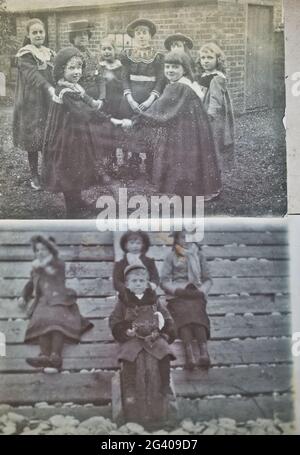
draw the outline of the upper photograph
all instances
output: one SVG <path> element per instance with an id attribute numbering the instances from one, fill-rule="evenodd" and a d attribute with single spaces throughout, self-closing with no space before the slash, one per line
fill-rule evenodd
<path id="1" fill-rule="evenodd" d="M 0 219 L 95 219 L 106 209 L 106 217 L 123 218 L 126 208 L 130 216 L 135 209 L 144 213 L 166 216 L 165 207 L 179 218 L 189 212 L 198 216 L 230 216 L 265 217 L 284 216 L 287 212 L 285 123 L 284 20 L 282 0 L 87 0 L 53 0 L 51 4 L 41 0 L 0 0 Z"/>

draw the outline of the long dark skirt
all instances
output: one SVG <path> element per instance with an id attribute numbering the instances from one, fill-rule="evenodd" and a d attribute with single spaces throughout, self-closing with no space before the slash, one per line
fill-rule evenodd
<path id="1" fill-rule="evenodd" d="M 168 418 L 168 398 L 162 394 L 161 390 L 162 386 L 158 360 L 143 349 L 138 355 L 135 364 L 135 377 L 133 382 L 127 377 L 128 371 L 123 367 L 121 371 L 121 388 L 123 412 L 125 420 L 131 422 L 136 422 L 142 425 L 153 425 Z M 134 397 L 134 404 L 126 402 L 130 397 Z"/>
<path id="2" fill-rule="evenodd" d="M 55 331 L 62 333 L 65 337 L 66 341 L 73 342 L 79 342 L 81 335 L 87 330 L 93 327 L 93 324 L 81 315 L 77 303 L 70 306 L 62 305 L 48 305 L 44 299 L 41 298 L 33 313 L 26 331 L 25 338 L 25 342 L 33 343 L 38 342 L 38 337 L 49 333 Z"/>
<path id="3" fill-rule="evenodd" d="M 180 298 L 175 298 L 168 301 L 168 309 L 175 323 L 177 331 L 182 327 L 191 323 L 200 325 L 205 327 L 207 334 L 207 340 L 210 336 L 210 322 L 207 314 L 206 307 L 206 300 L 200 297 L 196 299 Z"/>

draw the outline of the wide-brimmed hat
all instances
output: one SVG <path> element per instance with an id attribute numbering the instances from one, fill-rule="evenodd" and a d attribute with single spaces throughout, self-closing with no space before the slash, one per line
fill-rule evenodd
<path id="1" fill-rule="evenodd" d="M 58 254 L 58 250 L 57 246 L 53 237 L 46 238 L 41 235 L 34 235 L 30 240 L 31 243 L 34 251 L 36 251 L 36 245 L 39 243 L 43 244 L 53 256 L 53 257 L 57 258 Z"/>
<path id="2" fill-rule="evenodd" d="M 92 27 L 93 29 L 93 24 L 92 24 L 87 20 L 77 20 L 79 21 L 75 21 L 69 22 L 68 27 L 69 25 L 69 32 L 76 32 L 91 31 Z"/>
<path id="3" fill-rule="evenodd" d="M 148 269 L 142 264 L 140 263 L 136 263 L 127 266 L 124 271 L 124 278 L 131 272 L 137 270 L 141 270 L 145 272 L 149 275 Z"/>
<path id="4" fill-rule="evenodd" d="M 60 79 L 61 79 L 63 75 L 63 71 L 64 67 L 66 64 L 71 58 L 76 56 L 82 58 L 82 59 L 84 63 L 84 59 L 83 56 L 79 50 L 77 48 L 73 46 L 68 46 L 70 47 L 63 48 L 58 52 L 55 58 L 54 62 L 53 75 L 54 79 L 56 82 Z"/>
<path id="5" fill-rule="evenodd" d="M 126 250 L 126 244 L 129 238 L 133 236 L 137 236 L 141 238 L 144 246 L 143 249 L 143 253 L 147 252 L 150 246 L 150 241 L 149 237 L 147 233 L 139 230 L 137 231 L 130 231 L 130 230 L 125 233 L 122 236 L 120 240 L 120 246 L 124 252 L 128 252 Z"/>
<path id="6" fill-rule="evenodd" d="M 185 35 L 180 33 L 176 33 L 167 37 L 164 43 L 165 48 L 170 51 L 171 49 L 171 44 L 175 41 L 182 41 L 186 45 L 188 49 L 192 49 L 193 47 L 193 43 L 192 39 Z"/>
<path id="7" fill-rule="evenodd" d="M 134 36 L 134 31 L 136 27 L 141 26 L 145 26 L 149 28 L 150 35 L 153 36 L 154 36 L 156 32 L 156 28 L 155 24 L 151 21 L 147 19 L 137 19 L 128 24 L 127 29 L 127 34 L 131 37 L 133 38 Z"/>

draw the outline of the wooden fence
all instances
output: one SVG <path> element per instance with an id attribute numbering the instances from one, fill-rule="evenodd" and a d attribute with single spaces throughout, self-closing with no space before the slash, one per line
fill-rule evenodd
<path id="1" fill-rule="evenodd" d="M 6 335 L 6 357 L 0 357 L 0 403 L 15 405 L 33 405 L 38 402 L 61 403 L 71 402 L 81 404 L 92 403 L 100 408 L 111 404 L 111 378 L 117 368 L 116 355 L 117 346 L 113 341 L 108 326 L 108 317 L 116 300 L 112 284 L 112 274 L 114 259 L 118 253 L 112 233 L 102 233 L 78 223 L 72 227 L 48 228 L 41 224 L 38 232 L 30 229 L 28 224 L 13 226 L 13 221 L 9 228 L 0 227 L 0 331 Z M 176 359 L 173 363 L 172 378 L 178 398 L 180 415 L 200 419 L 207 419 L 226 416 L 242 421 L 258 417 L 271 418 L 277 416 L 284 420 L 292 419 L 290 323 L 288 264 L 288 240 L 284 222 L 274 223 L 216 225 L 208 222 L 203 243 L 203 249 L 209 262 L 214 281 L 208 304 L 212 336 L 209 344 L 212 366 L 207 372 L 199 370 L 188 372 L 183 369 L 184 358 L 180 340 L 175 342 Z M 25 312 L 17 306 L 17 299 L 29 276 L 32 253 L 29 243 L 30 236 L 38 233 L 54 236 L 59 246 L 62 258 L 66 261 L 68 285 L 76 290 L 79 296 L 78 301 L 82 314 L 92 320 L 94 328 L 83 336 L 80 344 L 66 346 L 64 350 L 64 370 L 58 374 L 45 374 L 32 368 L 25 362 L 25 358 L 37 354 L 39 347 L 24 345 L 23 341 L 27 323 Z M 155 258 L 159 270 L 172 240 L 166 233 L 151 233 L 151 249 L 147 255 Z"/>

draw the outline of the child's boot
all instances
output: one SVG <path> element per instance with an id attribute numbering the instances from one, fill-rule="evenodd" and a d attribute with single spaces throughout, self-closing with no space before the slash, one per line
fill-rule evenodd
<path id="1" fill-rule="evenodd" d="M 200 351 L 199 360 L 199 365 L 200 367 L 209 368 L 211 364 L 207 346 L 207 344 L 206 342 L 203 342 L 199 343 L 199 353 Z"/>
<path id="2" fill-rule="evenodd" d="M 191 370 L 195 368 L 196 364 L 195 357 L 194 358 L 193 348 L 191 343 L 188 343 L 184 345 L 185 351 L 186 360 L 185 363 L 185 368 L 189 370 Z"/>
<path id="3" fill-rule="evenodd" d="M 62 357 L 58 354 L 56 353 L 52 353 L 50 357 L 50 365 L 51 367 L 59 370 L 62 366 Z"/>
<path id="4" fill-rule="evenodd" d="M 26 358 L 26 362 L 31 366 L 37 368 L 42 368 L 49 367 L 50 365 L 50 361 L 49 357 L 41 353 L 38 357 Z"/>

